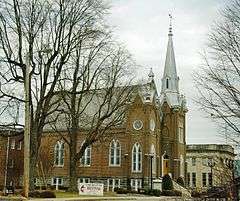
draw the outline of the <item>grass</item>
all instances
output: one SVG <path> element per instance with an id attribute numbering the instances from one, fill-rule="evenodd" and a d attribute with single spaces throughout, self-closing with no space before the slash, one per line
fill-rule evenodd
<path id="1" fill-rule="evenodd" d="M 75 197 L 79 197 L 79 194 L 78 193 L 74 193 L 61 191 L 55 191 L 56 197 L 59 198 L 68 198 Z"/>

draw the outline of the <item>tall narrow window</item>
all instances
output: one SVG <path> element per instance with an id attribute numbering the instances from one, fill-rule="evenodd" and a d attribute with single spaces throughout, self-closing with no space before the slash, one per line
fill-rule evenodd
<path id="1" fill-rule="evenodd" d="M 169 79 L 167 77 L 166 82 L 166 87 L 168 90 L 169 86 Z"/>
<path id="2" fill-rule="evenodd" d="M 205 187 L 207 186 L 207 182 L 206 173 L 202 173 L 202 186 Z"/>
<path id="3" fill-rule="evenodd" d="M 135 172 L 141 172 L 142 168 L 142 154 L 141 147 L 139 143 L 135 143 L 132 150 L 132 171 Z"/>
<path id="4" fill-rule="evenodd" d="M 151 160 L 152 166 L 152 173 L 154 173 L 155 175 L 156 171 L 156 153 L 154 145 L 152 143 L 150 152 L 151 154 L 151 158 L 152 162 Z"/>
<path id="5" fill-rule="evenodd" d="M 119 142 L 114 140 L 113 140 L 110 145 L 109 156 L 109 165 L 112 166 L 118 166 L 120 165 L 121 153 L 121 147 Z"/>
<path id="6" fill-rule="evenodd" d="M 194 172 L 192 172 L 192 187 L 196 187 L 196 173 Z"/>
<path id="7" fill-rule="evenodd" d="M 91 160 L 91 148 L 89 145 L 85 150 L 83 155 L 80 160 L 81 164 L 81 165 L 86 166 L 90 166 Z"/>
<path id="8" fill-rule="evenodd" d="M 64 164 L 64 143 L 62 141 L 58 141 L 55 146 L 54 149 L 54 164 L 57 166 L 63 166 Z"/>

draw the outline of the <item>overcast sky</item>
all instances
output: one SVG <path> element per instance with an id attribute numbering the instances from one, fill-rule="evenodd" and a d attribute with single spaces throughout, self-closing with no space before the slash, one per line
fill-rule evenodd
<path id="1" fill-rule="evenodd" d="M 185 94 L 187 98 L 189 111 L 187 114 L 187 143 L 225 143 L 224 139 L 220 138 L 218 134 L 219 133 L 216 125 L 204 116 L 207 115 L 200 111 L 192 99 L 197 96 L 192 79 L 193 72 L 198 69 L 202 62 L 200 54 L 206 48 L 207 36 L 214 22 L 219 19 L 219 11 L 225 4 L 224 0 L 113 0 L 112 4 L 111 13 L 109 18 L 110 24 L 114 26 L 114 31 L 117 38 L 126 45 L 127 48 L 141 67 L 137 68 L 138 77 L 147 77 L 150 68 L 152 67 L 155 75 L 155 80 L 160 93 L 161 79 L 163 72 L 168 37 L 169 19 L 168 14 L 172 12 L 173 20 L 173 38 L 178 74 L 180 78 L 180 87 L 181 93 Z"/>

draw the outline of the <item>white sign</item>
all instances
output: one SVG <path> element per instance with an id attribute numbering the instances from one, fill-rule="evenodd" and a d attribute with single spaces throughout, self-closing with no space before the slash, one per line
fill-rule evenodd
<path id="1" fill-rule="evenodd" d="M 104 185 L 99 183 L 79 183 L 79 187 L 78 185 L 79 191 L 79 195 L 94 195 L 103 196 L 103 193 Z"/>

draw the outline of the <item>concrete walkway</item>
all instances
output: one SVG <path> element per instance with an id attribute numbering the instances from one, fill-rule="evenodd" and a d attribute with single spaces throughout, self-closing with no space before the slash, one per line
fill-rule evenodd
<path id="1" fill-rule="evenodd" d="M 180 201 L 191 201 L 191 199 L 186 199 L 179 197 L 165 197 L 167 196 L 155 197 L 151 196 L 147 197 L 148 196 L 140 197 L 134 197 L 130 196 L 132 197 L 90 197 L 68 198 L 64 198 L 46 199 L 33 199 L 31 200 L 38 201 L 94 201 L 102 201 L 100 200 L 106 201 L 104 200 L 111 201 L 118 201 L 122 200 L 129 201 L 133 200 L 144 201 Z"/>
<path id="2" fill-rule="evenodd" d="M 142 201 L 181 201 L 191 201 L 191 199 L 186 199 L 179 197 L 168 197 L 164 196 L 158 197 L 148 196 L 140 197 L 134 196 L 131 196 L 127 197 L 83 197 L 65 198 L 44 198 L 46 199 L 40 198 L 33 198 L 28 200 L 34 201 L 102 201 L 118 201 L 122 200 L 129 201 L 135 200 Z M 7 201 L 11 200 L 18 201 L 24 201 L 28 199 L 21 198 L 19 196 L 18 198 L 8 197 L 0 197 L 0 201 Z"/>

